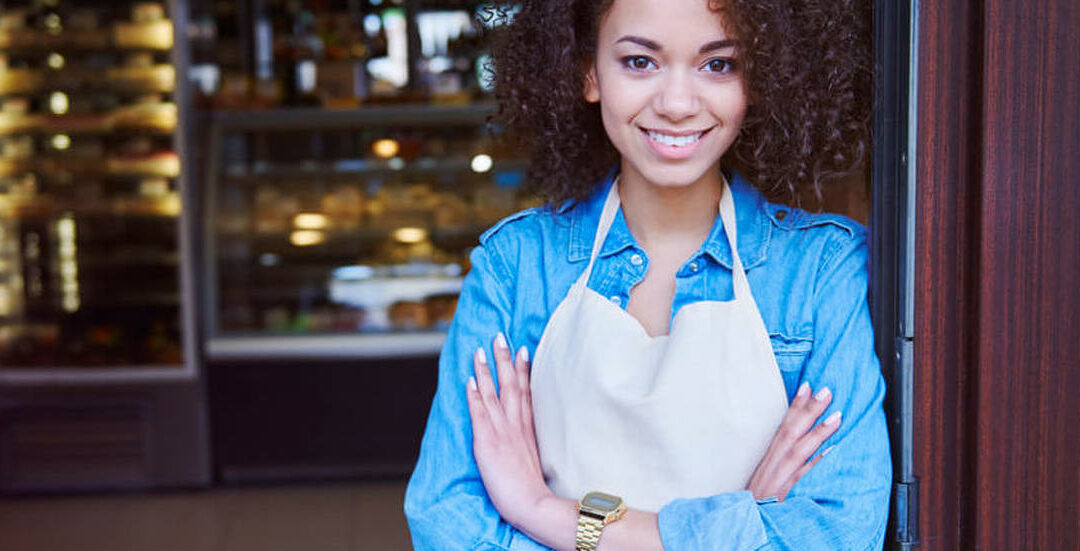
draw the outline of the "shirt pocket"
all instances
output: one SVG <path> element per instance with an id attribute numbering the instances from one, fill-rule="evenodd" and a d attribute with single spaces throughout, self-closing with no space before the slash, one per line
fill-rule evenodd
<path id="1" fill-rule="evenodd" d="M 807 337 L 795 337 L 779 333 L 770 333 L 770 339 L 776 361 L 786 389 L 789 402 L 793 397 L 802 373 L 803 368 L 812 348 L 812 340 Z"/>

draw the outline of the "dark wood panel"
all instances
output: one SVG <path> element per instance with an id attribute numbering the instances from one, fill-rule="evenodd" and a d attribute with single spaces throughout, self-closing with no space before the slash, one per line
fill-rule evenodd
<path id="1" fill-rule="evenodd" d="M 1080 4 L 1072 0 L 1038 0 L 1031 2 L 946 0 L 921 4 L 919 111 L 916 368 L 916 470 L 921 482 L 920 524 L 923 547 L 931 549 L 1080 549 L 1080 405 L 1080 288 L 1074 283 L 1080 271 L 1080 80 L 1075 69 L 1080 65 Z"/>
<path id="2" fill-rule="evenodd" d="M 985 102 L 983 178 L 981 200 L 981 286 L 979 300 L 978 378 L 979 420 L 977 427 L 977 541 L 984 545 L 1037 549 L 1080 549 L 1080 470 L 1080 411 L 1076 396 L 1080 389 L 1080 327 L 1076 321 L 1080 304 L 1080 224 L 1076 215 L 1080 204 L 1080 38 L 1080 5 L 1074 0 L 990 0 L 986 3 Z"/>
<path id="3" fill-rule="evenodd" d="M 977 304 L 978 259 L 968 251 L 977 250 L 977 215 L 979 184 L 982 64 L 982 20 L 976 1 L 926 2 L 921 6 L 919 44 L 917 190 L 915 373 L 915 470 L 920 482 L 919 532 L 922 549 L 958 549 L 971 535 L 971 502 L 962 499 L 973 483 L 972 458 L 973 429 L 969 412 L 974 405 L 972 381 Z"/>

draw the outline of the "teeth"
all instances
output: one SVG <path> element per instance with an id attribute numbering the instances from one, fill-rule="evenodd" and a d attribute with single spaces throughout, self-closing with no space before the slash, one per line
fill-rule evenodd
<path id="1" fill-rule="evenodd" d="M 696 134 L 684 136 L 672 136 L 649 130 L 648 134 L 651 139 L 663 145 L 678 147 L 684 147 L 698 141 L 705 132 L 700 132 Z"/>

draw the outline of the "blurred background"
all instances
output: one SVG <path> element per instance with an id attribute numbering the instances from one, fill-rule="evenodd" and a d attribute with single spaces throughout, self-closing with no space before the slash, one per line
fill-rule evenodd
<path id="1" fill-rule="evenodd" d="M 487 120 L 494 110 L 483 34 L 501 21 L 479 0 L 205 0 L 145 1 L 0 0 L 0 495 L 0 549 L 408 549 L 401 499 L 416 457 L 437 379 L 437 358 L 477 236 L 502 216 L 540 203 L 520 189 L 528 160 Z M 826 196 L 825 208 L 868 222 L 868 176 L 862 168 Z"/>

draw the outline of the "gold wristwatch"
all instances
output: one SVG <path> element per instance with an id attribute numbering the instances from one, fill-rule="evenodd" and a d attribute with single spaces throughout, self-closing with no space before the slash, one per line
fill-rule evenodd
<path id="1" fill-rule="evenodd" d="M 598 545 L 603 527 L 622 518 L 627 509 L 621 497 L 599 492 L 588 492 L 579 502 L 579 510 L 576 539 L 576 551 L 594 551 Z"/>

